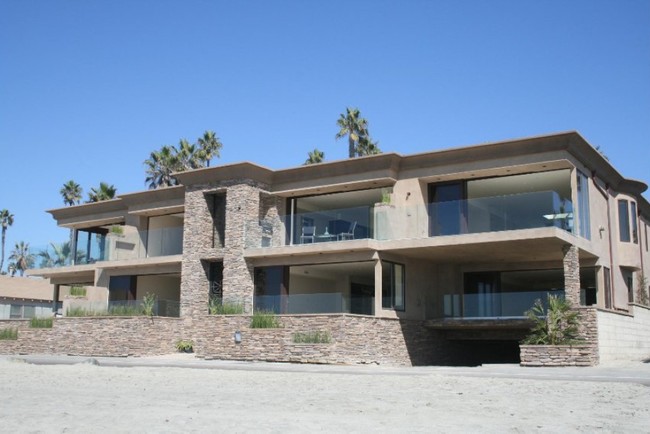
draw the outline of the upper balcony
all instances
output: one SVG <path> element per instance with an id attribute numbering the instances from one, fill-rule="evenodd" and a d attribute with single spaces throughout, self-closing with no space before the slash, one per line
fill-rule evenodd
<path id="1" fill-rule="evenodd" d="M 32 251 L 35 269 L 91 264 L 104 261 L 120 261 L 177 255 L 182 254 L 183 234 L 183 227 L 179 226 L 145 230 L 138 230 L 133 226 L 112 226 L 81 229 L 76 232 L 76 242 L 74 250 L 69 248 L 69 242 L 52 243 L 46 248 Z"/>
<path id="2" fill-rule="evenodd" d="M 443 201 L 417 206 L 395 206 L 382 203 L 345 208 L 316 209 L 287 215 L 268 218 L 262 221 L 249 221 L 246 225 L 245 244 L 248 249 L 269 248 L 343 242 L 361 239 L 383 241 L 417 239 L 457 235 L 555 227 L 573 233 L 573 207 L 571 201 L 562 197 L 555 191 L 536 192 L 484 197 L 472 199 Z"/>

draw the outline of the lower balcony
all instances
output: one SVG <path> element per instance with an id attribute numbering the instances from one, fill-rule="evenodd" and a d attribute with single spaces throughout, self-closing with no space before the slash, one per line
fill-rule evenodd
<path id="1" fill-rule="evenodd" d="M 564 290 L 545 290 L 543 291 L 527 291 L 472 294 L 447 294 L 443 296 L 444 314 L 444 318 L 481 319 L 519 319 L 526 318 L 526 312 L 532 307 L 536 300 L 540 299 L 546 308 L 548 295 L 560 296 L 564 297 Z"/>

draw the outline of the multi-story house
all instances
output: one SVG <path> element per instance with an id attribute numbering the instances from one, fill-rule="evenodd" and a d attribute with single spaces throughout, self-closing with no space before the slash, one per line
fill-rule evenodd
<path id="1" fill-rule="evenodd" d="M 101 288 L 107 304 L 141 299 L 147 292 L 158 296 L 158 315 L 176 317 L 173 338 L 193 338 L 196 352 L 207 357 L 337 362 L 438 363 L 517 359 L 518 343 L 530 326 L 523 313 L 546 294 L 561 294 L 583 310 L 591 342 L 601 358 L 650 356 L 650 310 L 638 305 L 638 297 L 648 293 L 650 204 L 642 195 L 647 185 L 624 177 L 601 154 L 575 132 L 550 135 L 404 156 L 391 153 L 273 171 L 249 162 L 204 168 L 175 174 L 182 185 L 123 195 L 114 200 L 50 210 L 59 226 L 76 229 L 76 264 L 35 271 L 56 285 L 82 284 Z M 330 332 L 333 340 L 313 357 L 290 345 L 290 332 L 319 329 Z M 278 313 L 286 329 L 261 338 L 246 328 L 246 315 L 261 309 Z M 207 313 L 209 301 L 243 306 L 244 315 L 218 318 Z M 240 343 L 230 339 L 235 328 L 243 336 Z"/>

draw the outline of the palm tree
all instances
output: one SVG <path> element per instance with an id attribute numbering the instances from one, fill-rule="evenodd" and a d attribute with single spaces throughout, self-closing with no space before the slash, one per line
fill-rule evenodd
<path id="1" fill-rule="evenodd" d="M 179 165 L 176 167 L 176 171 L 183 171 L 203 167 L 204 163 L 199 154 L 195 144 L 190 144 L 186 139 L 180 139 L 178 148 L 173 148 L 176 152 L 176 157 Z"/>
<path id="2" fill-rule="evenodd" d="M 339 119 L 336 121 L 340 129 L 336 135 L 336 139 L 339 139 L 348 135 L 349 157 L 352 158 L 356 156 L 357 147 L 360 137 L 368 135 L 368 121 L 360 116 L 360 111 L 356 108 L 348 108 L 346 110 L 346 114 L 341 114 Z"/>
<path id="3" fill-rule="evenodd" d="M 203 136 L 199 138 L 197 142 L 200 147 L 199 151 L 199 155 L 202 161 L 206 163 L 207 167 L 210 167 L 210 160 L 214 157 L 220 158 L 220 151 L 223 146 L 219 139 L 213 131 L 208 130 L 204 132 Z"/>
<path id="4" fill-rule="evenodd" d="M 71 245 L 68 241 L 60 244 L 50 243 L 51 249 L 49 247 L 39 252 L 38 255 L 41 259 L 40 267 L 45 268 L 63 266 L 71 263 L 72 253 Z M 83 252 L 77 252 L 77 259 L 80 259 L 79 256 L 83 257 Z"/>
<path id="5" fill-rule="evenodd" d="M 60 191 L 64 202 L 67 206 L 71 206 L 79 204 L 82 198 L 83 191 L 80 185 L 73 180 L 69 180 L 68 182 L 64 184 Z M 70 228 L 69 235 L 69 246 L 72 246 L 74 244 L 75 234 L 75 228 Z"/>
<path id="6" fill-rule="evenodd" d="M 312 151 L 308 151 L 308 158 L 305 162 L 304 165 L 316 164 L 319 163 L 323 162 L 324 158 L 324 152 L 320 151 L 316 148 Z"/>
<path id="7" fill-rule="evenodd" d="M 113 185 L 109 185 L 104 182 L 100 182 L 99 189 L 92 188 L 88 195 L 88 202 L 96 202 L 113 199 L 116 193 L 116 189 Z"/>
<path id="8" fill-rule="evenodd" d="M 178 165 L 177 158 L 175 154 L 175 147 L 164 145 L 160 150 L 151 152 L 150 158 L 144 161 L 147 176 L 145 182 L 149 184 L 147 188 L 152 189 L 163 187 L 173 186 L 178 184 L 177 180 L 172 175 L 172 173 L 177 170 Z"/>
<path id="9" fill-rule="evenodd" d="M 81 186 L 74 181 L 70 180 L 64 184 L 60 191 L 62 197 L 65 205 L 70 206 L 79 204 L 82 198 L 82 190 Z"/>
<path id="10" fill-rule="evenodd" d="M 378 146 L 378 142 L 373 142 L 369 136 L 360 136 L 358 142 L 356 152 L 357 156 L 374 155 L 382 153 Z"/>
<path id="11" fill-rule="evenodd" d="M 14 219 L 14 215 L 10 213 L 7 209 L 3 209 L 0 211 L 0 215 L 1 235 L 1 248 L 2 248 L 0 260 L 0 270 L 1 272 L 4 261 L 5 253 L 5 241 L 7 228 L 13 225 Z"/>
<path id="12" fill-rule="evenodd" d="M 29 247 L 29 243 L 23 242 L 25 241 L 21 241 L 16 243 L 14 249 L 9 257 L 10 260 L 14 261 L 16 269 L 19 271 L 21 276 L 23 276 L 25 271 L 33 266 L 34 262 L 34 255 L 30 251 Z"/>

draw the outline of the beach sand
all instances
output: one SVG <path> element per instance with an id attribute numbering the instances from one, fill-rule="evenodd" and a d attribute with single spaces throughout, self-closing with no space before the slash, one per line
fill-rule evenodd
<path id="1" fill-rule="evenodd" d="M 196 369 L 165 367 L 106 367 L 86 363 L 74 365 L 33 365 L 20 361 L 0 360 L 0 432 L 278 432 L 525 432 L 650 432 L 650 388 L 639 384 L 623 383 L 459 377 L 419 371 L 357 373 L 351 372 L 284 372 L 276 370 Z"/>

